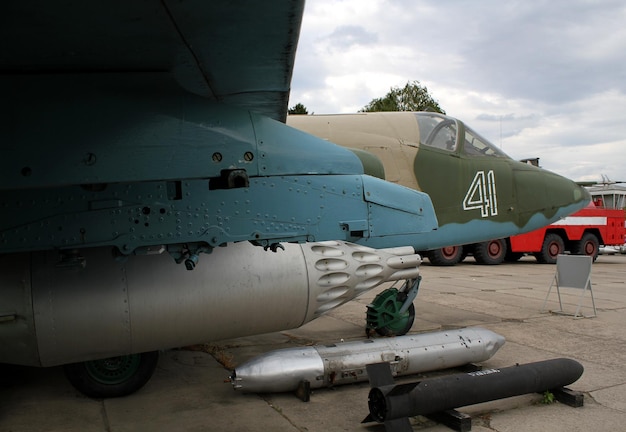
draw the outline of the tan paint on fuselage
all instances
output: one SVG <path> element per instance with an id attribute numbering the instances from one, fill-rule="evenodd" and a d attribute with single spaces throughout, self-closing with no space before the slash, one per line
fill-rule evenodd
<path id="1" fill-rule="evenodd" d="M 386 180 L 428 193 L 436 212 L 440 229 L 450 224 L 481 223 L 473 228 L 485 241 L 498 226 L 490 223 L 503 224 L 511 223 L 527 232 L 536 226 L 527 224 L 535 216 L 542 215 L 546 218 L 538 222 L 546 224 L 556 220 L 561 209 L 572 212 L 584 207 L 590 195 L 572 181 L 545 170 L 513 160 L 458 120 L 433 113 L 383 112 L 332 115 L 292 116 L 287 119 L 289 125 L 343 146 L 364 150 L 378 157 L 384 166 Z M 503 236 L 520 233 L 503 227 L 498 235 Z M 449 132 L 454 132 L 456 141 L 450 147 Z M 454 128 L 445 133 L 446 124 L 455 124 Z M 428 121 L 428 117 L 441 119 L 436 124 Z M 487 181 L 494 187 L 487 192 Z M 425 124 L 418 122 L 419 115 Z"/>
<path id="2" fill-rule="evenodd" d="M 391 115 L 387 113 L 361 113 L 353 114 L 304 116 L 294 115 L 288 117 L 287 124 L 311 134 L 346 147 L 355 148 L 367 151 L 380 158 L 385 168 L 386 180 L 418 190 L 422 190 L 417 181 L 413 171 L 415 158 L 419 150 L 420 134 L 418 124 L 413 113 L 403 112 L 399 113 L 395 112 Z"/>

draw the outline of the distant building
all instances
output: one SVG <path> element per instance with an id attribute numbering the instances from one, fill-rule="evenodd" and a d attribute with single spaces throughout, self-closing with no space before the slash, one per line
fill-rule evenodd
<path id="1" fill-rule="evenodd" d="M 588 186 L 587 189 L 589 191 L 596 206 L 614 209 L 626 209 L 626 187 L 613 184 L 609 184 L 605 185 Z"/>

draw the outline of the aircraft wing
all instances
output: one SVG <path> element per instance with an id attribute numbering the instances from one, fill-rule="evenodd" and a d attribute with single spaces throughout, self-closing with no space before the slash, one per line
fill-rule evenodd
<path id="1" fill-rule="evenodd" d="M 238 106 L 285 122 L 292 73 L 304 6 L 303 0 L 266 3 L 250 0 L 223 2 L 199 0 L 123 1 L 80 1 L 62 0 L 56 1 L 34 0 L 30 1 L 13 1 L 4 5 L 0 25 L 2 37 L 0 56 L 0 72 L 4 74 L 114 72 L 172 72 L 177 82 L 188 91 L 216 101 Z"/>
<path id="2" fill-rule="evenodd" d="M 191 248 L 194 256 L 228 242 L 251 241 L 266 247 L 287 241 L 355 240 L 432 231 L 438 225 L 428 196 L 363 175 L 363 165 L 354 153 L 285 125 L 289 89 L 304 6 L 304 0 L 267 3 L 249 0 L 145 0 L 25 1 L 11 0 L 5 4 L 0 19 L 0 92 L 3 98 L 0 113 L 0 252 L 115 246 L 124 254 L 162 251 L 165 244 L 178 259 Z"/>

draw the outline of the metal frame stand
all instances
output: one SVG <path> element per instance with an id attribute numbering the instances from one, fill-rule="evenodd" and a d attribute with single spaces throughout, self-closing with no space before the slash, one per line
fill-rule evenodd
<path id="1" fill-rule="evenodd" d="M 556 286 L 556 290 L 559 304 L 559 310 L 550 312 L 558 314 L 569 315 L 575 318 L 589 318 L 596 317 L 597 314 L 591 281 L 591 270 L 593 260 L 591 256 L 581 255 L 558 255 L 556 272 L 545 299 L 540 312 L 545 312 L 545 307 L 551 292 L 553 286 Z M 576 310 L 573 314 L 564 311 L 560 291 L 560 287 L 567 288 L 582 289 Z M 580 313 L 584 296 L 587 290 L 590 292 L 593 309 L 593 315 L 585 316 Z"/>

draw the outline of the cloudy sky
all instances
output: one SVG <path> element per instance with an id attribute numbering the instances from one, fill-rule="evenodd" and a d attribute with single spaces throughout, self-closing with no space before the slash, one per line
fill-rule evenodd
<path id="1" fill-rule="evenodd" d="M 626 180 L 626 3 L 622 0 L 532 0 L 520 1 L 482 0 L 309 0 L 306 5 L 293 78 L 290 106 L 302 103 L 315 114 L 356 112 L 373 99 L 384 96 L 391 87 L 402 87 L 409 81 L 418 80 L 449 115 L 459 118 L 516 159 L 539 157 L 542 167 L 576 180 L 600 180 L 602 173 L 614 180 Z"/>

